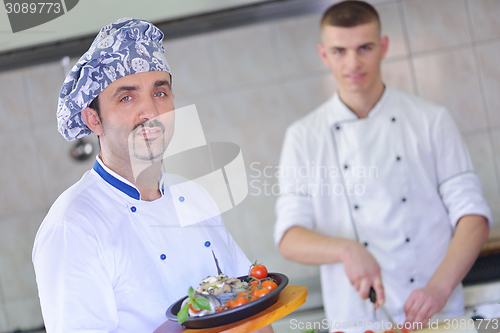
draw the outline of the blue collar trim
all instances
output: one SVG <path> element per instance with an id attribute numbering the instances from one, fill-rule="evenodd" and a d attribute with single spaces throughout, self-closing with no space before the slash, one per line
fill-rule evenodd
<path id="1" fill-rule="evenodd" d="M 96 159 L 95 165 L 94 163 L 93 169 L 108 183 L 114 187 L 127 195 L 133 199 L 140 200 L 140 192 L 135 188 L 129 185 L 118 179 L 106 171 L 100 164 Z"/>

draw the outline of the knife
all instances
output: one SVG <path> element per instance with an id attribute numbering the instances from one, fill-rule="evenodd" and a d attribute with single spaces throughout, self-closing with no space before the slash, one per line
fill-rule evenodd
<path id="1" fill-rule="evenodd" d="M 218 261 L 215 255 L 213 249 L 212 252 L 216 265 L 218 273 L 218 275 L 219 275 L 223 274 L 219 266 Z"/>
<path id="2" fill-rule="evenodd" d="M 378 304 L 379 307 L 383 312 L 391 324 L 394 329 L 396 333 L 402 333 L 401 329 L 398 328 L 392 317 L 383 304 Z M 371 302 L 375 304 L 377 300 L 376 293 L 372 286 L 370 289 L 369 296 Z"/>

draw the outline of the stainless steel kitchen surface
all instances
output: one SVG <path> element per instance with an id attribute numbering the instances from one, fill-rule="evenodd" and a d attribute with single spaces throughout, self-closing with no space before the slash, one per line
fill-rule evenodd
<path id="1" fill-rule="evenodd" d="M 468 316 L 479 316 L 485 318 L 496 318 L 500 317 L 500 280 L 495 282 L 492 282 L 464 287 L 465 296 L 466 314 Z"/>

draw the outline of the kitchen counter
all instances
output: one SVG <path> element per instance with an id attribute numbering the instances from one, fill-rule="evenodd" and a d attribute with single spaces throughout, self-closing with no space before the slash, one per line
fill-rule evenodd
<path id="1" fill-rule="evenodd" d="M 481 256 L 500 253 L 500 226 L 495 226 L 490 229 L 490 233 L 488 237 L 488 239 L 481 252 L 480 255 Z"/>

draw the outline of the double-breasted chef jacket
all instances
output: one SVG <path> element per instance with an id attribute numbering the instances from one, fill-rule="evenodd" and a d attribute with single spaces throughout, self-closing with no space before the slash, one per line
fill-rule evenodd
<path id="1" fill-rule="evenodd" d="M 365 118 L 358 118 L 340 99 L 338 93 L 314 111 L 290 126 L 287 130 L 281 156 L 279 178 L 281 192 L 276 205 L 277 221 L 275 227 L 275 241 L 278 245 L 286 231 L 294 226 L 300 226 L 328 236 L 356 240 L 364 245 L 379 263 L 386 296 L 386 307 L 397 322 L 405 323 L 403 307 L 412 290 L 424 287 L 430 279 L 445 256 L 456 223 L 463 215 L 476 214 L 487 217 L 491 225 L 491 213 L 482 193 L 481 185 L 474 171 L 467 148 L 457 128 L 446 109 L 414 96 L 386 87 L 381 98 Z M 363 300 L 347 278 L 343 263 L 320 265 L 324 308 L 330 323 L 350 323 L 359 319 L 372 322 L 376 320 L 372 304 L 367 300 Z M 463 290 L 460 284 L 453 292 L 439 316 L 460 316 L 464 310 Z M 357 328 L 350 325 L 339 330 L 346 331 Z M 376 314 L 378 320 L 387 320 L 382 315 Z M 331 330 L 339 331 L 338 325 Z"/>
<path id="2" fill-rule="evenodd" d="M 33 253 L 33 259 L 44 321 L 48 332 L 66 333 L 73 332 L 152 332 L 166 320 L 165 312 L 171 304 L 187 294 L 188 288 L 198 286 L 203 278 L 218 274 L 212 253 L 214 251 L 222 271 L 229 276 L 240 276 L 248 274 L 250 262 L 225 228 L 220 215 L 204 221 L 181 227 L 179 212 L 175 207 L 174 201 L 191 206 L 183 212 L 195 212 L 199 202 L 206 210 L 208 201 L 215 212 L 218 208 L 206 191 L 189 181 L 170 188 L 163 178 L 160 182 L 161 198 L 150 202 L 140 200 L 140 193 L 134 185 L 108 168 L 97 158 L 94 168 L 86 173 L 82 179 L 62 194 L 53 205 L 37 233 Z"/>

